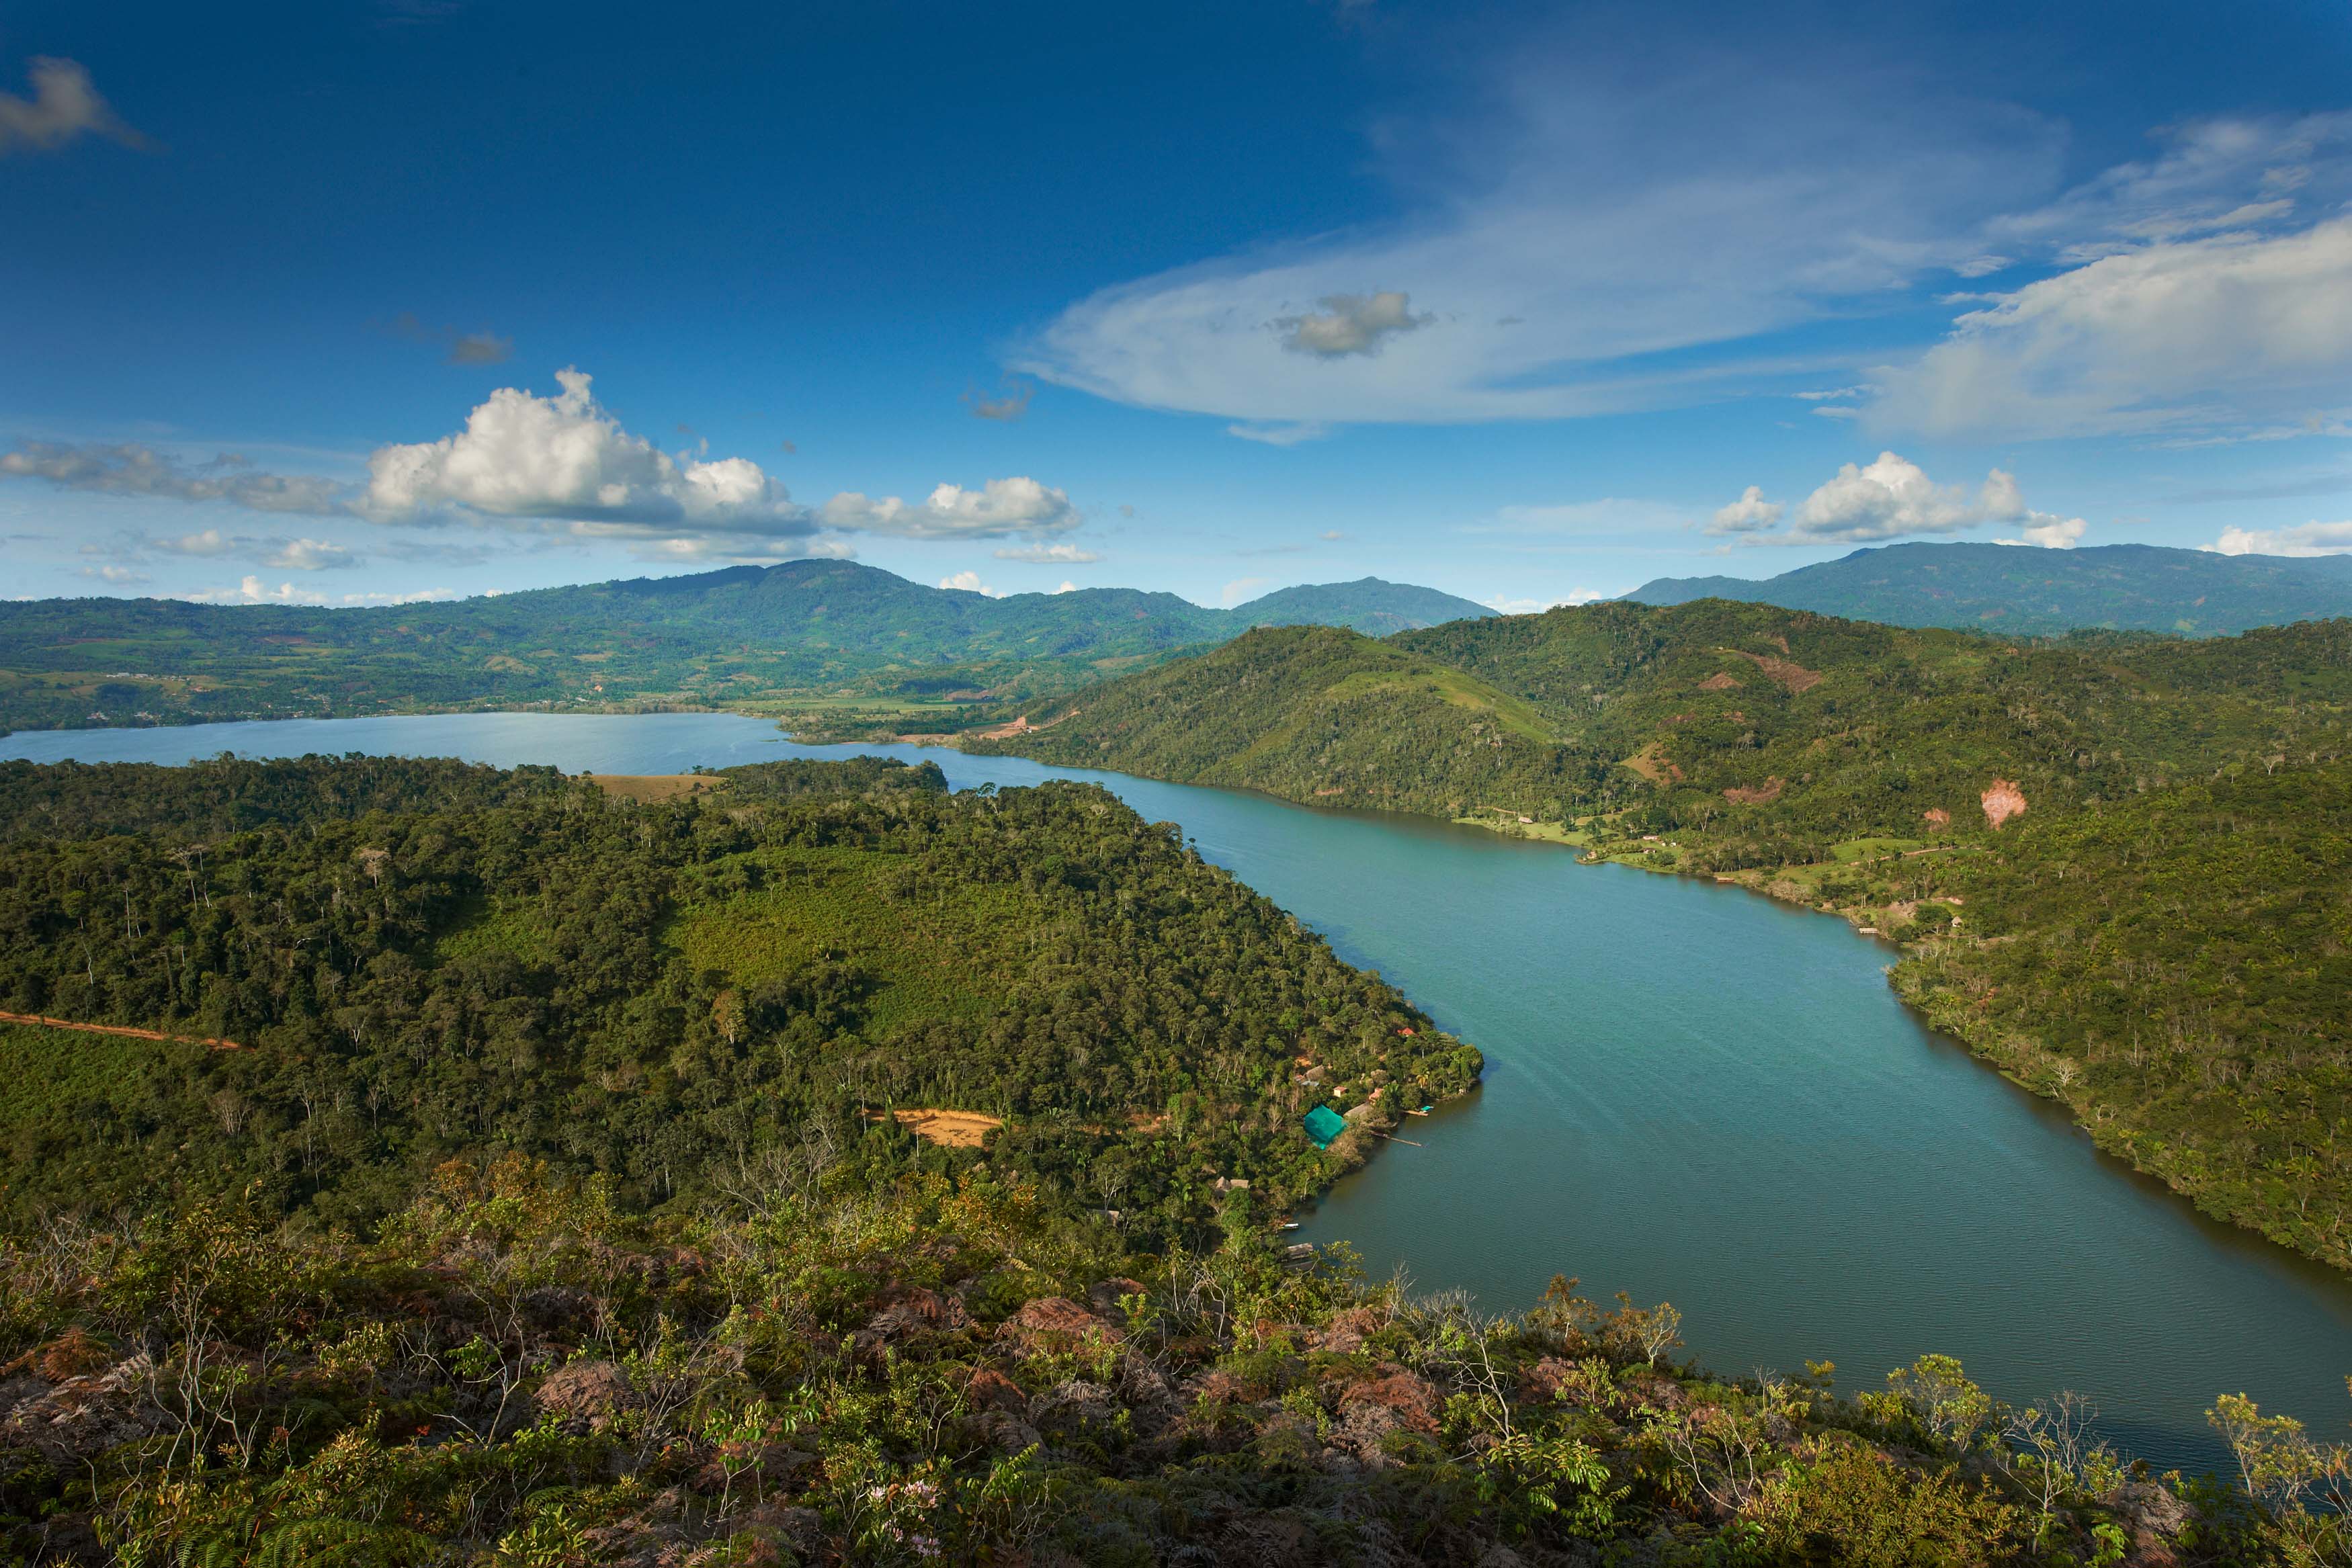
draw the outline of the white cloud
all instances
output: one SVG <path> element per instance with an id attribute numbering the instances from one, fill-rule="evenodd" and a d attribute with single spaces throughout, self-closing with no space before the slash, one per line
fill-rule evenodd
<path id="1" fill-rule="evenodd" d="M 386 446 L 374 453 L 362 514 L 383 522 L 438 520 L 457 514 L 531 529 L 557 526 L 577 538 L 627 539 L 642 553 L 670 559 L 761 561 L 851 553 L 845 542 L 812 538 L 820 529 L 921 539 L 1034 538 L 1076 528 L 1084 519 L 1065 492 L 1026 476 L 989 479 L 977 488 L 941 483 L 920 503 L 845 491 L 816 508 L 793 501 L 785 486 L 747 458 L 664 453 L 649 440 L 625 431 L 592 396 L 590 376 L 568 368 L 557 373 L 562 392 L 546 398 L 515 388 L 500 389 L 471 412 L 465 430 L 435 442 Z"/>
<path id="2" fill-rule="evenodd" d="M 1818 402 L 1853 399 L 1877 389 L 1865 382 L 1850 386 L 1830 390 L 1799 391 L 1790 394 L 1797 399 L 1809 402 Z"/>
<path id="3" fill-rule="evenodd" d="M 771 536 L 814 531 L 805 508 L 793 506 L 783 487 L 746 458 L 675 458 L 622 428 L 591 396 L 591 376 L 570 368 L 556 372 L 562 392 L 544 398 L 518 388 L 499 388 L 469 415 L 465 431 L 433 442 L 386 445 L 373 454 L 363 510 L 379 520 L 415 520 L 455 507 L 493 518 L 562 519 L 615 536 L 656 537 L 678 523 L 692 522 L 699 531 L 735 531 Z"/>
<path id="4" fill-rule="evenodd" d="M 80 575 L 114 585 L 125 585 L 143 583 L 152 580 L 148 575 L 127 566 L 106 564 L 80 568 Z"/>
<path id="5" fill-rule="evenodd" d="M 2101 258 L 2023 287 L 1958 319 L 1951 336 L 1910 365 L 1882 373 L 1887 392 L 1874 410 L 1874 420 L 1937 434 L 2091 434 L 2220 423 L 2295 408 L 2315 395 L 2338 394 L 2352 371 L 2352 218 L 2336 218 L 2299 233 L 2267 237 L 2238 233 L 2155 244 Z"/>
<path id="6" fill-rule="evenodd" d="M 1322 439 L 1329 434 L 1329 427 L 1318 421 L 1276 424 L 1233 423 L 1226 427 L 1225 434 L 1240 439 L 1278 447 L 1286 447 Z"/>
<path id="7" fill-rule="evenodd" d="M 1400 216 L 1379 225 L 1278 241 L 1114 286 L 1070 305 L 1015 354 L 1017 370 L 1129 403 L 1270 425 L 1572 417 L 1713 398 L 1757 336 L 1815 320 L 1984 256 L 1987 222 L 2059 191 L 2064 128 L 2007 104 L 1923 88 L 1912 62 L 1827 57 L 1811 44 L 1755 35 L 1699 45 L 1669 30 L 1599 47 L 1582 31 L 1611 24 L 1579 12 L 1492 53 L 1459 120 L 1386 120 L 1376 128 L 1371 167 L 1397 191 Z M 1714 362 L 1637 365 L 1634 357 L 1713 350 Z"/>
<path id="8" fill-rule="evenodd" d="M 1952 534 L 1991 524 L 2018 526 L 2024 537 L 2008 541 L 2064 548 L 2081 538 L 2086 524 L 2028 507 L 2013 475 L 1993 468 L 1973 496 L 1961 485 L 1937 485 L 1917 465 L 1888 450 L 1867 465 L 1848 463 L 1801 503 L 1785 532 L 1774 530 L 1783 508 L 1764 500 L 1759 486 L 1748 486 L 1738 500 L 1717 511 L 1709 533 L 1740 535 L 1740 542 L 1754 544 L 1869 543 L 1906 536 Z"/>
<path id="9" fill-rule="evenodd" d="M 0 92 L 0 156 L 20 151 L 53 151 L 87 133 L 105 136 L 130 146 L 143 145 L 143 138 L 123 122 L 94 88 L 87 69 L 75 60 L 37 56 L 30 61 L 27 73 L 34 92 L 30 99 Z"/>
<path id="10" fill-rule="evenodd" d="M 1077 585 L 1072 580 L 1066 580 L 1057 587 L 1052 591 L 1053 594 L 1057 595 L 1076 591 Z"/>
<path id="11" fill-rule="evenodd" d="M 1102 559 L 1098 554 L 1066 541 L 1045 545 L 1036 545 L 996 549 L 993 553 L 994 559 L 1041 564 L 1088 564 L 1097 562 Z"/>
<path id="12" fill-rule="evenodd" d="M 273 475 L 254 471 L 246 458 L 221 453 L 205 464 L 191 465 L 146 445 L 129 444 L 79 445 L 27 441 L 0 455 L 0 476 L 45 480 L 64 488 L 106 494 L 171 498 L 192 502 L 220 500 L 263 512 L 329 515 L 341 510 L 343 487 L 325 478 Z"/>
<path id="13" fill-rule="evenodd" d="M 1340 529 L 1326 529 L 1318 536 L 1321 539 L 1328 542 L 1338 542 L 1346 540 L 1349 536 Z"/>
<path id="14" fill-rule="evenodd" d="M 820 510 L 824 521 L 833 528 L 917 539 L 971 539 L 1020 536 L 1034 537 L 1074 529 L 1084 520 L 1065 492 L 1024 476 L 988 480 L 979 490 L 941 483 L 923 502 L 911 505 L 893 496 L 875 500 L 856 492 L 837 495 Z"/>
<path id="15" fill-rule="evenodd" d="M 152 540 L 152 548 L 170 553 L 198 557 L 212 557 L 229 553 L 240 548 L 241 542 L 226 537 L 217 528 L 209 528 L 170 539 Z"/>
<path id="16" fill-rule="evenodd" d="M 1003 596 L 998 591 L 984 584 L 976 571 L 967 570 L 940 580 L 938 587 L 943 590 L 965 591 L 993 598 Z"/>
<path id="17" fill-rule="evenodd" d="M 2352 520 L 2331 522 L 2314 522 L 2275 530 L 2250 530 L 2233 527 L 2225 528 L 2218 541 L 2203 548 L 2226 555 L 2259 554 L 2278 556 L 2310 557 L 2352 553 Z"/>
<path id="18" fill-rule="evenodd" d="M 1717 509 L 1706 532 L 1717 535 L 1746 533 L 1770 528 L 1780 522 L 1786 509 L 1781 504 L 1765 501 L 1760 486 L 1748 486 L 1738 499 Z"/>
<path id="19" fill-rule="evenodd" d="M 328 601 L 325 595 L 284 581 L 275 590 L 266 587 L 259 576 L 247 574 L 237 587 L 198 591 L 181 596 L 194 602 L 226 603 L 264 603 L 320 605 Z"/>
<path id="20" fill-rule="evenodd" d="M 1258 591 L 1265 588 L 1271 580 L 1261 577 L 1245 577 L 1227 582 L 1221 591 L 1220 601 L 1224 607 L 1232 607 L 1257 595 Z"/>
<path id="21" fill-rule="evenodd" d="M 1412 314 L 1408 294 L 1399 291 L 1381 291 L 1367 295 L 1336 294 L 1323 297 L 1316 312 L 1277 318 L 1269 324 L 1281 330 L 1283 346 L 1289 350 L 1322 358 L 1377 354 L 1386 339 L 1426 326 L 1435 319 L 1433 313 Z"/>
<path id="22" fill-rule="evenodd" d="M 262 563 L 275 569 L 317 570 L 355 568 L 363 564 L 363 559 L 346 547 L 330 541 L 306 538 L 267 541 L 270 548 Z"/>
<path id="23" fill-rule="evenodd" d="M 2086 520 L 2080 517 L 2062 518 L 2044 514 L 2034 514 L 2038 517 L 2045 519 L 2030 524 L 2021 530 L 2021 537 L 2013 538 L 1995 538 L 1995 544 L 2067 549 L 2074 548 L 2084 537 L 2087 528 Z"/>

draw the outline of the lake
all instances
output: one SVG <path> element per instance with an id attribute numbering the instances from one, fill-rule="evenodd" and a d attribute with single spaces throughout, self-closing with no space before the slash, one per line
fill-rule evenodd
<path id="1" fill-rule="evenodd" d="M 1690 1353 L 1727 1375 L 1833 1358 L 1848 1392 L 1927 1351 L 1957 1354 L 1995 1393 L 2019 1402 L 2069 1386 L 2092 1396 L 2118 1447 L 2163 1467 L 2213 1468 L 2225 1460 L 2201 1416 L 2217 1393 L 2243 1391 L 2330 1434 L 2352 1416 L 2352 1281 L 2199 1215 L 2168 1190 L 2100 1154 L 2068 1119 L 1917 1024 L 1884 983 L 1894 951 L 1822 916 L 1710 883 L 1575 862 L 1571 852 L 1419 819 L 1308 810 L 1266 798 L 911 747 L 808 747 L 784 742 L 768 722 L 726 715 L 562 716 L 494 714 L 24 734 L 0 739 L 0 758 L 179 762 L 231 750 L 254 757 L 361 751 L 641 774 L 863 751 L 938 760 L 956 788 L 1064 776 L 1097 779 L 1150 819 L 1179 821 L 1203 854 L 1317 928 L 1351 962 L 1380 970 L 1443 1023 L 1483 1048 L 1490 1066 L 1481 1092 L 1402 1131 L 1420 1146 L 1391 1146 L 1304 1218 L 1303 1239 L 1353 1241 L 1375 1274 L 1402 1268 L 1422 1288 L 1465 1287 L 1493 1312 L 1528 1306 L 1554 1272 L 1682 1308 Z"/>

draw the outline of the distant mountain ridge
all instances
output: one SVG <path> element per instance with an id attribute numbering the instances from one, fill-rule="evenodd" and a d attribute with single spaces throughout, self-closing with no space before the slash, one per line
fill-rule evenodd
<path id="1" fill-rule="evenodd" d="M 1866 549 L 1760 580 L 1720 577 L 1654 580 L 1625 596 L 1631 601 L 1662 607 L 1717 597 L 1905 627 L 1971 629 L 2035 635 L 2095 628 L 2213 636 L 2305 620 L 2352 615 L 2352 557 L 2229 556 L 2209 551 L 2130 544 L 2054 550 L 1973 543 L 1910 543 Z"/>
<path id="2" fill-rule="evenodd" d="M 365 609 L 197 604 L 153 599 L 51 600 L 0 603 L 0 724 L 22 727 L 527 704 L 688 704 L 718 706 L 856 689 L 922 699 L 1083 684 L 1128 661 L 1147 661 L 1265 625 L 1329 624 L 1382 635 L 1496 612 L 1439 591 L 1376 580 L 1284 589 L 1234 609 L 1205 608 L 1172 594 L 1114 587 L 1003 596 L 930 587 L 854 561 L 811 560 L 544 589 L 461 601 Z"/>

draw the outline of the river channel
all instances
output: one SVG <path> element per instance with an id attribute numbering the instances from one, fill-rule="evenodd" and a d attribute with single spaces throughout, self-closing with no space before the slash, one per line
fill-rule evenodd
<path id="1" fill-rule="evenodd" d="M 2215 1394 L 2242 1391 L 2329 1434 L 2352 1418 L 2352 1281 L 2199 1215 L 2185 1202 L 2098 1152 L 2070 1121 L 1918 1024 L 1884 982 L 1895 953 L 1837 921 L 1708 883 L 1576 862 L 1570 851 L 1420 819 L 1310 810 L 1255 796 L 913 747 L 799 747 L 764 721 L 726 715 L 562 716 L 494 714 L 22 734 L 0 739 L 0 758 L 181 762 L 229 750 L 254 757 L 362 751 L 640 774 L 866 750 L 938 761 L 957 789 L 1068 776 L 1097 779 L 1150 819 L 1176 821 L 1203 854 L 1320 931 L 1349 961 L 1377 969 L 1488 1057 L 1482 1090 L 1422 1121 L 1303 1217 L 1302 1239 L 1353 1243 L 1376 1275 L 1402 1269 L 1421 1289 L 1465 1288 L 1494 1312 L 1528 1305 L 1554 1272 L 1580 1276 L 1588 1293 L 1677 1304 L 1691 1354 L 1727 1375 L 1833 1358 L 1842 1389 L 1878 1385 L 1886 1370 L 1929 1351 L 1954 1354 L 1998 1396 L 2021 1402 L 2067 1386 L 2091 1396 L 2117 1447 L 2162 1467 L 2213 1468 L 2225 1461 L 2202 1418 Z"/>

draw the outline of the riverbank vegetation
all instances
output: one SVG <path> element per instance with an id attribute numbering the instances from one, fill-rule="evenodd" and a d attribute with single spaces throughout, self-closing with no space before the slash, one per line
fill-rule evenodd
<path id="1" fill-rule="evenodd" d="M 1707 601 L 1663 609 L 1617 602 L 1411 632 L 1374 643 L 1331 628 L 1268 631 L 1127 677 L 1057 707 L 1052 727 L 968 746 L 1172 779 L 1256 788 L 1291 800 L 1503 821 L 1520 814 L 1580 834 L 1591 857 L 1738 881 L 1777 897 L 1838 910 L 1910 946 L 1896 982 L 1933 1017 L 2031 1086 L 2064 1100 L 2106 1145 L 2226 1217 L 2344 1268 L 2352 1204 L 2352 1044 L 2341 1017 L 2347 942 L 2340 800 L 2352 746 L 2352 622 L 2311 622 L 2197 642 L 2101 634 L 2013 644 L 1958 632 L 1906 631 L 1756 605 Z"/>

